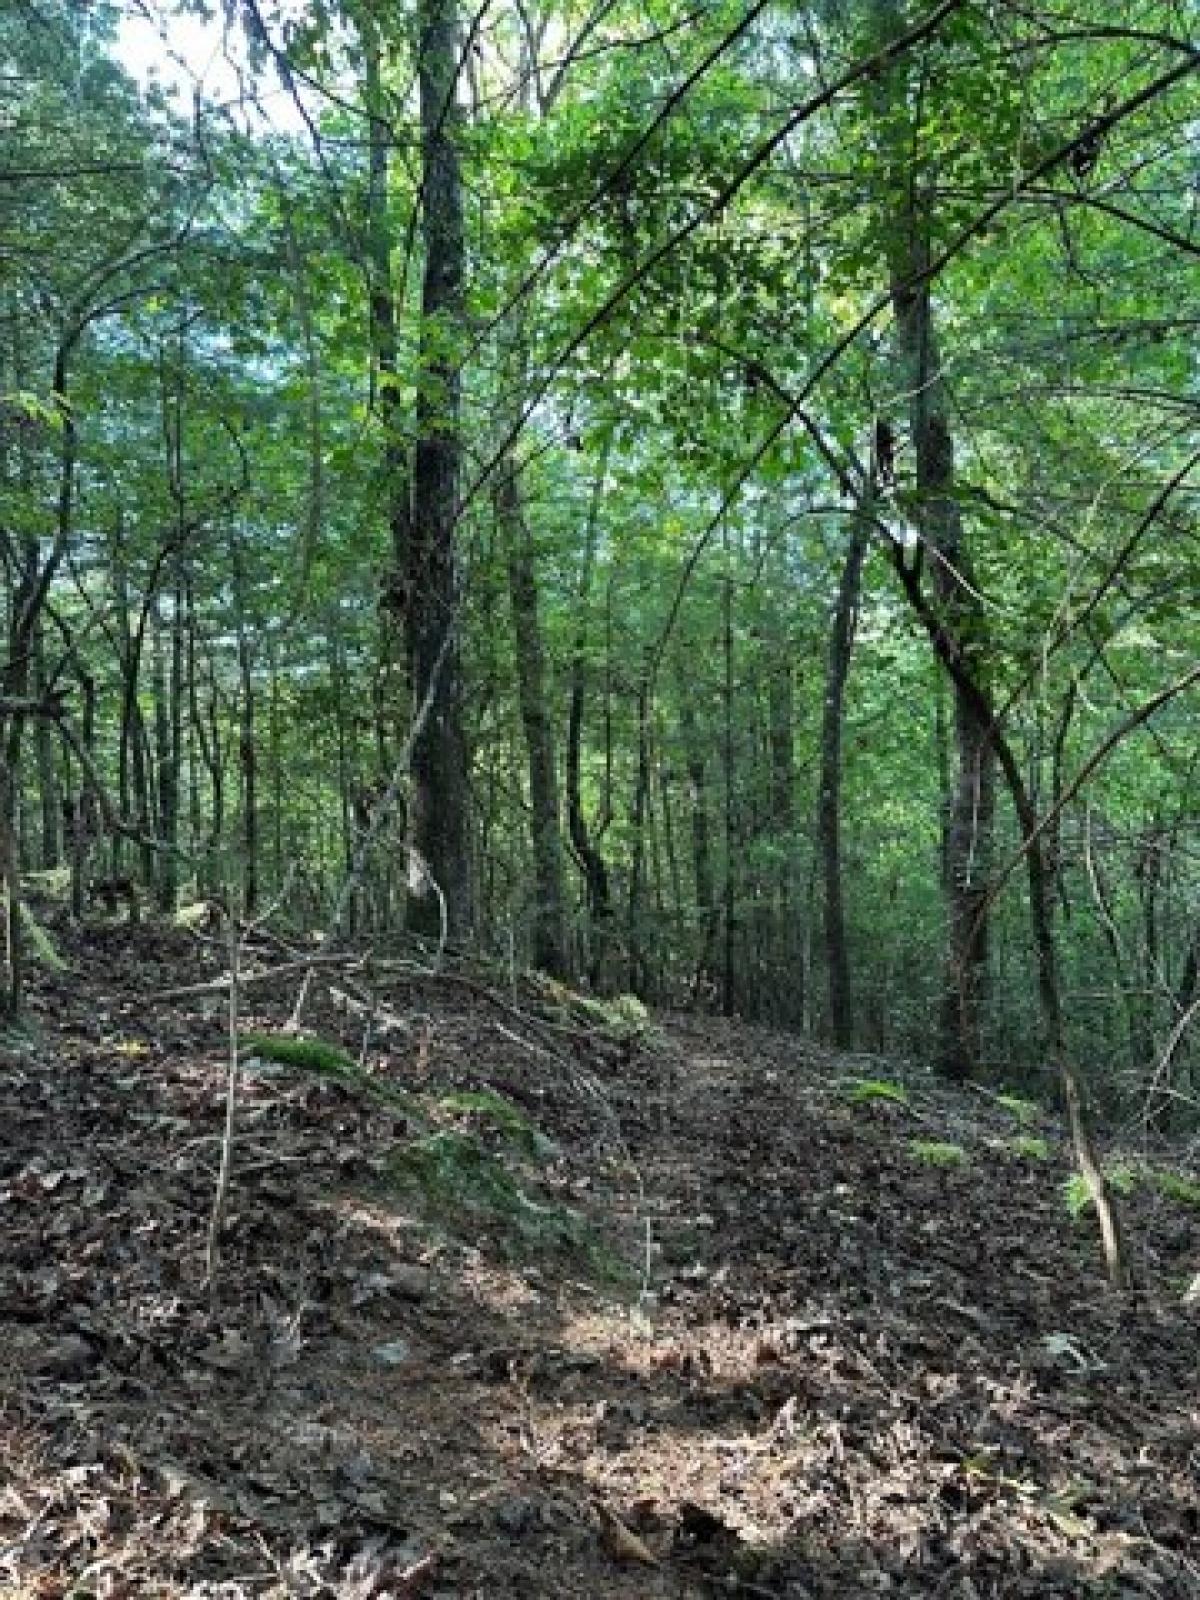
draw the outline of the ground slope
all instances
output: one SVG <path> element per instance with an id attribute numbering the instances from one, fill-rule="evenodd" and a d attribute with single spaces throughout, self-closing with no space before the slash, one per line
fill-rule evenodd
<path id="1" fill-rule="evenodd" d="M 633 1044 L 544 991 L 398 969 L 333 979 L 306 1017 L 317 1031 L 357 1047 L 366 985 L 378 998 L 364 1084 L 257 1063 L 241 1087 L 237 1165 L 215 1292 L 203 1288 L 205 1231 L 218 1159 L 226 1059 L 221 995 L 160 996 L 217 970 L 219 952 L 180 932 L 115 928 L 62 938 L 72 970 L 37 984 L 38 1035 L 0 1055 L 0 1594 L 7 1597 L 476 1596 L 959 1596 L 1200 1596 L 1200 1405 L 1196 1316 L 1179 1291 L 1200 1264 L 1200 1212 L 1143 1188 L 1132 1200 L 1145 1293 L 1126 1303 L 1104 1293 L 1090 1230 L 1066 1214 L 1055 1126 L 1021 1127 L 1018 1111 L 914 1081 L 907 1103 L 854 1094 L 849 1080 L 896 1074 L 767 1032 L 705 1019 L 664 1019 Z M 413 1145 L 462 1154 L 473 1137 L 532 1184 L 539 1210 L 493 1188 L 499 1212 L 432 1216 L 419 1188 L 395 1189 L 396 1156 Z M 278 1027 L 295 1001 L 294 978 L 247 989 L 248 1022 Z M 497 1138 L 490 1096 L 502 1096 L 540 1131 L 536 1142 Z"/>

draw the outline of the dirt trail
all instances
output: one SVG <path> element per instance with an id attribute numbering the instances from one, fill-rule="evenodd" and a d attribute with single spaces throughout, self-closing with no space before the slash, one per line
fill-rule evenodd
<path id="1" fill-rule="evenodd" d="M 0 1055 L 0 1428 L 0 1596 L 9 1597 L 460 1597 L 923 1596 L 1200 1596 L 1200 1431 L 1196 1317 L 1178 1291 L 1200 1262 L 1200 1213 L 1140 1191 L 1133 1203 L 1147 1293 L 1133 1306 L 1105 1295 L 1089 1230 L 1066 1214 L 1056 1128 L 1046 1124 L 1047 1160 L 1004 1108 L 914 1082 L 907 1101 L 850 1101 L 846 1080 L 885 1071 L 772 1033 L 708 1019 L 663 1019 L 636 1049 L 560 1026 L 532 999 L 409 975 L 383 984 L 389 1014 L 368 1060 L 375 1079 L 433 1100 L 451 1090 L 504 1094 L 554 1143 L 541 1194 L 587 1214 L 591 1232 L 550 1251 L 514 1250 L 500 1225 L 469 1237 L 421 1218 L 388 1187 L 389 1165 L 415 1129 L 399 1105 L 350 1085 L 261 1066 L 245 1078 L 237 1175 L 216 1298 L 201 1288 L 204 1230 L 217 1160 L 224 1064 L 219 1000 L 155 1001 L 156 992 L 202 974 L 187 936 L 116 929 L 65 945 L 82 977 L 42 981 L 38 1041 Z M 323 992 L 313 1024 L 352 1045 L 359 1024 Z M 253 1024 L 279 1025 L 292 993 L 268 988 L 247 996 Z"/>

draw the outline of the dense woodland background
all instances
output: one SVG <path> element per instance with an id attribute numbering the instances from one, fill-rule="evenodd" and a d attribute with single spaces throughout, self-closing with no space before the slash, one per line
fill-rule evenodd
<path id="1" fill-rule="evenodd" d="M 19 902 L 69 867 L 76 912 L 93 896 L 167 912 L 202 897 L 382 947 L 409 931 L 659 1004 L 705 1006 L 932 1063 L 951 1076 L 1065 1083 L 1162 1119 L 1193 1112 L 1200 922 L 1197 697 L 1200 172 L 1197 13 L 1188 2 L 787 3 L 459 0 L 226 0 L 226 5 L 3 0 L 0 24 L 0 507 L 7 635 L 0 731 L 8 1013 L 20 1010 L 22 948 L 37 931 Z M 219 19 L 240 93 L 139 88 L 118 48 L 121 18 L 179 10 Z"/>

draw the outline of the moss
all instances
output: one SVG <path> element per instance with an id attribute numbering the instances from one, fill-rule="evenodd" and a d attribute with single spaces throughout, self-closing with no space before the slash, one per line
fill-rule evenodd
<path id="1" fill-rule="evenodd" d="M 556 1145 L 510 1100 L 493 1089 L 476 1091 L 458 1091 L 442 1097 L 438 1103 L 439 1109 L 452 1115 L 478 1119 L 493 1129 L 506 1143 L 533 1160 L 544 1161 L 556 1154 Z"/>
<path id="2" fill-rule="evenodd" d="M 970 1162 L 967 1152 L 961 1145 L 950 1142 L 914 1139 L 908 1142 L 908 1152 L 917 1160 L 928 1165 L 941 1167 L 964 1166 Z"/>
<path id="3" fill-rule="evenodd" d="M 249 1032 L 239 1035 L 239 1051 L 243 1059 L 256 1058 L 332 1080 L 424 1125 L 430 1120 L 427 1112 L 415 1096 L 371 1076 L 339 1045 L 316 1038 L 302 1038 L 291 1035 Z"/>
<path id="4" fill-rule="evenodd" d="M 239 1049 L 244 1057 L 252 1056 L 303 1071 L 344 1079 L 360 1076 L 358 1065 L 341 1046 L 319 1039 L 280 1034 L 266 1034 L 251 1032 L 239 1036 Z"/>
<path id="5" fill-rule="evenodd" d="M 403 1146 L 392 1158 L 389 1176 L 396 1187 L 418 1197 L 427 1215 L 455 1226 L 489 1219 L 499 1227 L 502 1235 L 524 1249 L 576 1251 L 589 1245 L 588 1230 L 583 1218 L 574 1210 L 537 1199 L 514 1171 L 497 1155 L 487 1150 L 476 1135 L 458 1130 L 441 1130 Z"/>

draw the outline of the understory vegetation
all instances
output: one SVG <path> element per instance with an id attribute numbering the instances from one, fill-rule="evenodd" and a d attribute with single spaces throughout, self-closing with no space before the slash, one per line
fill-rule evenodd
<path id="1" fill-rule="evenodd" d="M 16 1324 L 10 1409 L 28 1453 L 12 1497 L 0 1481 L 0 1592 L 110 1596 L 519 1594 L 834 1595 L 1198 1594 L 1194 1421 L 1178 1411 L 1200 1246 L 1200 37 L 1193 0 L 417 0 L 0 0 L 0 1121 L 0 1201 L 18 1220 L 0 1255 L 0 1312 Z M 51 1558 L 40 1530 L 78 1510 L 60 1380 L 107 1439 L 80 1526 L 112 1529 L 161 1472 L 144 1407 L 182 1372 L 173 1428 L 194 1474 L 161 1523 L 210 1498 L 227 1402 L 312 1425 L 343 1476 L 291 1530 L 246 1420 L 228 1429 L 239 1488 L 202 1527 L 185 1585 L 165 1555 Z M 387 1447 L 407 1494 L 438 1490 L 411 1536 L 287 1375 L 305 1342 L 378 1422 L 380 1369 L 422 1391 L 426 1432 Z M 484 1490 L 421 1471 L 457 1456 L 519 1488 L 495 1512 L 505 1539 L 543 1542 L 511 1562 L 483 1537 L 445 1588 L 436 1575 Z M 191 1401 L 220 1393 L 219 1428 L 200 1439 Z M 623 1576 L 596 1580 L 585 1523 Z M 493 1431 L 455 1433 L 468 1400 Z M 352 1557 L 329 1532 L 361 1516 Z M 1170 1487 L 1144 1493 L 1144 1451 Z"/>

